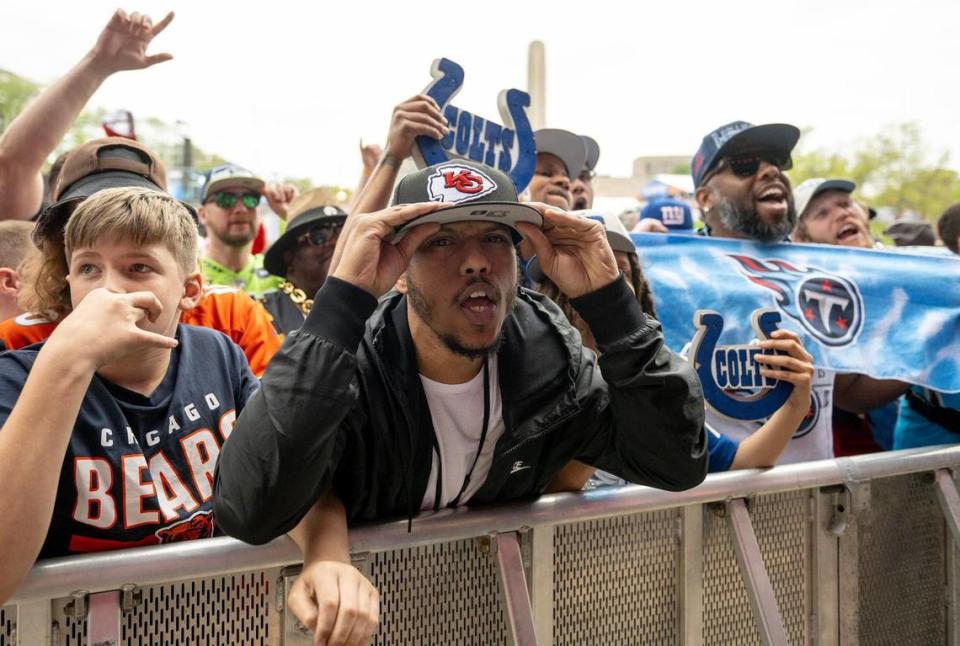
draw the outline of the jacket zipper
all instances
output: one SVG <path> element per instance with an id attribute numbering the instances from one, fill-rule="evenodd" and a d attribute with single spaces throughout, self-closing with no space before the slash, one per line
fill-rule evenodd
<path id="1" fill-rule="evenodd" d="M 411 468 L 414 457 L 415 442 L 413 437 L 414 429 L 412 422 L 412 415 L 406 404 L 405 397 L 398 395 L 397 399 L 407 424 L 408 431 L 407 436 L 409 444 L 409 457 L 406 464 L 403 466 L 404 472 L 404 483 L 407 512 L 408 527 L 407 529 L 408 533 L 412 531 L 412 525 L 413 511 L 410 480 L 412 476 L 412 469 Z M 388 381 L 391 388 L 395 393 L 403 393 L 403 389 L 397 389 L 390 375 L 385 369 L 383 362 L 378 352 L 374 352 L 378 368 Z M 435 437 L 433 442 L 436 443 Z"/>
<path id="2" fill-rule="evenodd" d="M 504 451 L 495 457 L 492 464 L 496 464 L 512 453 L 518 450 L 527 444 L 544 436 L 552 432 L 561 425 L 580 412 L 577 409 L 566 414 L 552 424 L 548 427 L 535 434 L 525 438 Z"/>

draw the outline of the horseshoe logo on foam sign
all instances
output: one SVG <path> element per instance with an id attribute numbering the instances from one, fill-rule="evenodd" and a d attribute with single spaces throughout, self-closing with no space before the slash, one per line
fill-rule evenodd
<path id="1" fill-rule="evenodd" d="M 497 168 L 509 175 L 519 193 L 528 185 L 536 167 L 536 150 L 532 129 L 526 110 L 530 104 L 530 95 L 516 88 L 500 91 L 497 102 L 502 124 L 472 114 L 449 103 L 463 86 L 464 72 L 462 67 L 450 59 L 442 58 L 434 61 L 431 67 L 432 81 L 423 92 L 436 100 L 453 129 L 441 141 L 425 136 L 417 137 L 414 152 L 415 160 L 420 168 L 456 159 L 468 159 Z"/>
<path id="2" fill-rule="evenodd" d="M 768 418 L 785 403 L 793 389 L 793 385 L 787 382 L 766 378 L 760 374 L 760 365 L 754 358 L 763 352 L 758 346 L 749 344 L 722 346 L 717 344 L 724 326 L 723 316 L 716 312 L 708 310 L 698 310 L 694 315 L 694 321 L 697 331 L 690 348 L 689 354 L 702 385 L 706 402 L 718 412 L 730 418 L 744 420 L 756 420 Z M 752 326 L 759 340 L 768 339 L 781 319 L 779 312 L 772 309 L 758 309 L 752 315 Z"/>

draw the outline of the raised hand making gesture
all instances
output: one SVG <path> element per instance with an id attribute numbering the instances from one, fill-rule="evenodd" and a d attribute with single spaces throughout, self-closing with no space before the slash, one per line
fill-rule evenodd
<path id="1" fill-rule="evenodd" d="M 10 124 L 0 137 L 0 220 L 7 218 L 27 219 L 34 216 L 42 203 L 44 185 L 41 170 L 47 158 L 61 141 L 90 98 L 110 75 L 118 71 L 144 69 L 173 58 L 170 53 L 148 54 L 148 49 L 153 39 L 169 25 L 175 15 L 171 11 L 155 26 L 147 15 L 136 13 L 129 15 L 118 9 L 101 32 L 94 45 L 71 70 L 49 87 Z"/>
<path id="2" fill-rule="evenodd" d="M 100 35 L 91 52 L 93 58 L 101 69 L 108 73 L 119 71 L 141 69 L 173 59 L 172 53 L 147 54 L 147 50 L 152 40 L 166 28 L 174 18 L 174 13 L 170 12 L 159 22 L 155 26 L 149 16 L 135 12 L 130 15 L 118 8 Z"/>

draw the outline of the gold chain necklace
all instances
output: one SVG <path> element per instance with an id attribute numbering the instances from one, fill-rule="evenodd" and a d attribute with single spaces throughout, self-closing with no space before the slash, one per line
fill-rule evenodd
<path id="1" fill-rule="evenodd" d="M 313 299 L 307 297 L 306 293 L 301 289 L 297 288 L 289 281 L 284 281 L 279 286 L 280 291 L 289 296 L 292 302 L 297 306 L 304 316 L 308 315 L 313 305 Z"/>

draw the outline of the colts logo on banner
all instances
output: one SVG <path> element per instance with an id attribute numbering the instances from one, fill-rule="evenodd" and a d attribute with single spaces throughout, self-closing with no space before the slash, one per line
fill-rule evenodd
<path id="1" fill-rule="evenodd" d="M 488 175 L 476 169 L 456 164 L 451 164 L 438 167 L 428 180 L 427 190 L 431 201 L 450 203 L 457 203 L 480 198 L 491 193 L 497 189 L 497 185 Z"/>
<path id="2" fill-rule="evenodd" d="M 796 267 L 783 260 L 777 259 L 761 260 L 742 255 L 729 255 L 740 265 L 742 274 L 750 281 L 774 292 L 778 309 L 796 321 L 817 341 L 823 345 L 835 347 L 848 345 L 856 339 L 862 327 L 864 310 L 863 300 L 855 283 L 844 277 L 813 267 Z"/>
<path id="3" fill-rule="evenodd" d="M 718 412 L 730 418 L 742 420 L 758 420 L 767 418 L 779 409 L 789 397 L 793 389 L 793 384 L 764 377 L 760 371 L 761 365 L 754 357 L 764 352 L 758 345 L 734 345 L 722 346 L 718 344 L 724 325 L 723 317 L 717 312 L 706 310 L 698 310 L 693 317 L 697 331 L 690 348 L 689 355 L 702 385 L 706 402 Z M 779 313 L 771 309 L 763 309 L 753 312 L 752 325 L 759 339 L 768 339 L 781 319 Z"/>
<path id="4" fill-rule="evenodd" d="M 420 135 L 415 139 L 414 156 L 419 168 L 456 159 L 468 159 L 499 169 L 510 176 L 519 193 L 526 187 L 533 175 L 536 164 L 536 150 L 532 128 L 526 110 L 530 104 L 530 95 L 518 89 L 503 90 L 499 95 L 497 103 L 503 124 L 474 115 L 449 103 L 462 87 L 464 79 L 464 70 L 460 65 L 446 58 L 434 60 L 431 69 L 433 80 L 422 93 L 435 99 L 453 130 L 440 140 Z"/>

